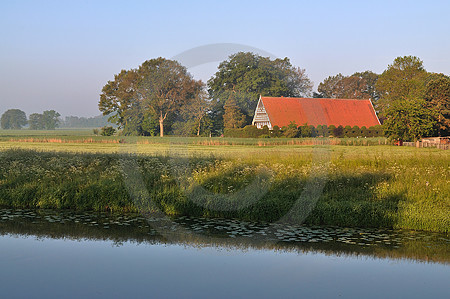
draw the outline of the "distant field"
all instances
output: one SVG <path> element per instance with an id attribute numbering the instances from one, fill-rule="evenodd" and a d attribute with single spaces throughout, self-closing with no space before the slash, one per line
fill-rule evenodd
<path id="1" fill-rule="evenodd" d="M 32 137 L 37 136 L 41 137 L 50 136 L 65 136 L 63 137 L 72 136 L 90 136 L 90 135 L 94 136 L 93 132 L 93 128 L 73 129 L 68 129 L 64 129 L 46 130 L 30 130 L 26 129 L 16 130 L 4 130 L 0 129 L 0 138 L 9 137 L 19 137 L 28 136 Z"/>
<path id="2" fill-rule="evenodd" d="M 169 136 L 162 138 L 156 137 L 97 136 L 89 129 L 76 129 L 70 130 L 37 131 L 33 130 L 0 130 L 0 150 L 15 148 L 56 151 L 83 152 L 122 153 L 126 152 L 146 154 L 178 152 L 216 153 L 214 154 L 254 151 L 258 152 L 276 149 L 284 152 L 297 151 L 299 146 L 336 145 L 347 145 L 352 146 L 356 145 L 365 146 L 384 145 L 389 143 L 386 138 L 277 138 L 259 139 L 255 138 L 185 137 L 177 137 Z"/>

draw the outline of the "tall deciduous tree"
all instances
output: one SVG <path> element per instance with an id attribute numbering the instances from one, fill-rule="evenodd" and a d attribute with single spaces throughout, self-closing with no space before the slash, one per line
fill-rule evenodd
<path id="1" fill-rule="evenodd" d="M 335 76 L 331 76 L 325 79 L 318 87 L 318 93 L 315 97 L 330 98 L 357 99 L 371 99 L 375 101 L 379 98 L 375 90 L 375 85 L 378 75 L 370 71 L 366 71 L 364 72 L 357 72 L 350 76 L 344 76 L 340 73 Z"/>
<path id="2" fill-rule="evenodd" d="M 340 73 L 334 76 L 330 76 L 320 83 L 318 87 L 318 92 L 321 98 L 336 98 L 338 97 L 337 92 L 338 88 L 337 87 L 339 83 L 345 77 Z"/>
<path id="3" fill-rule="evenodd" d="M 42 119 L 45 129 L 50 130 L 54 130 L 59 124 L 59 120 L 60 114 L 54 110 L 46 110 L 48 111 L 44 111 L 42 115 Z"/>
<path id="4" fill-rule="evenodd" d="M 220 63 L 218 70 L 215 74 L 208 82 L 208 91 L 212 100 L 219 103 L 216 107 L 222 108 L 233 92 L 237 104 L 247 116 L 247 121 L 250 121 L 255 109 L 260 95 L 267 96 L 275 96 L 298 97 L 310 95 L 313 84 L 306 74 L 304 69 L 293 67 L 288 58 L 271 60 L 270 58 L 257 55 L 253 53 L 245 52 L 240 52 L 229 57 L 229 59 Z"/>
<path id="5" fill-rule="evenodd" d="M 198 95 L 203 86 L 202 82 L 194 80 L 184 67 L 176 61 L 168 60 L 160 57 L 146 61 L 137 69 L 126 71 L 124 70 L 115 77 L 114 81 L 109 81 L 103 88 L 100 97 L 99 108 L 104 114 L 115 113 L 110 121 L 115 123 L 124 128 L 124 132 L 130 134 L 144 134 L 142 124 L 144 121 L 151 126 L 152 121 L 147 120 L 144 118 L 152 117 L 156 117 L 159 125 L 160 132 L 160 136 L 164 136 L 164 125 L 166 120 L 179 112 L 181 107 L 187 104 Z"/>
<path id="6" fill-rule="evenodd" d="M 128 123 L 135 119 L 134 115 L 127 113 L 137 105 L 136 91 L 138 82 L 138 75 L 136 70 L 123 70 L 118 74 L 114 75 L 114 81 L 108 81 L 106 85 L 102 88 L 102 92 L 100 96 L 99 109 L 104 115 L 110 115 L 109 121 L 116 124 L 121 128 L 126 127 Z"/>
<path id="7" fill-rule="evenodd" d="M 412 101 L 408 100 L 402 101 L 393 101 L 386 109 L 385 115 L 386 117 L 383 124 L 384 129 L 387 136 L 395 139 L 399 139 L 407 141 L 418 140 L 418 139 L 432 135 L 434 127 L 436 123 L 436 116 L 433 110 L 428 109 L 425 100 L 419 100 L 421 99 Z"/>
<path id="8" fill-rule="evenodd" d="M 10 109 L 8 110 L 2 114 L 0 121 L 1 127 L 3 129 L 20 129 L 27 124 L 27 118 L 25 112 L 21 110 L 17 109 Z"/>
<path id="9" fill-rule="evenodd" d="M 183 106 L 179 115 L 180 119 L 177 119 L 177 125 L 180 129 L 180 135 L 190 135 L 194 134 L 198 136 L 210 132 L 206 132 L 210 126 L 210 121 L 208 113 L 209 113 L 211 104 L 208 98 L 206 91 L 203 90 L 187 104 Z"/>
<path id="10" fill-rule="evenodd" d="M 393 102 L 420 99 L 424 99 L 426 88 L 425 84 L 428 74 L 425 69 L 422 62 L 418 57 L 412 56 L 405 56 L 403 57 L 397 57 L 391 65 L 380 75 L 376 85 L 376 89 L 380 96 L 380 100 L 378 102 L 378 108 L 382 111 L 387 109 Z"/>
<path id="11" fill-rule="evenodd" d="M 195 81 L 192 77 L 182 65 L 175 61 L 169 60 L 162 58 L 157 58 L 145 62 L 139 67 L 138 72 L 140 79 L 137 90 L 138 97 L 142 99 L 145 108 L 149 109 L 158 117 L 160 130 L 160 136 L 164 137 L 164 122 L 169 115 L 180 110 L 182 106 L 187 104 L 198 95 L 203 86 L 201 81 Z"/>
<path id="12" fill-rule="evenodd" d="M 426 95 L 427 105 L 430 109 L 434 110 L 437 117 L 437 131 L 439 136 L 448 135 L 450 132 L 450 77 L 445 76 L 441 76 L 436 79 L 429 81 L 426 87 Z"/>
<path id="13" fill-rule="evenodd" d="M 34 113 L 29 115 L 29 119 L 28 124 L 29 122 L 29 128 L 32 130 L 43 130 L 45 127 L 45 125 L 43 121 L 43 115 L 38 113 Z"/>

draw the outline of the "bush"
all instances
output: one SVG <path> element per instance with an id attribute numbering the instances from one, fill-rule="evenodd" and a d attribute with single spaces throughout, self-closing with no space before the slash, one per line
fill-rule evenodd
<path id="1" fill-rule="evenodd" d="M 343 137 L 344 133 L 344 127 L 341 125 L 338 126 L 338 127 L 333 130 L 333 136 L 336 137 Z"/>
<path id="2" fill-rule="evenodd" d="M 287 127 L 283 127 L 283 136 L 289 138 L 293 138 L 298 137 L 299 133 L 299 129 L 297 128 L 297 124 L 294 122 L 290 122 L 290 123 Z"/>
<path id="3" fill-rule="evenodd" d="M 114 135 L 116 131 L 113 127 L 109 126 L 105 126 L 107 127 L 102 127 L 101 129 L 101 133 L 99 133 L 103 136 L 110 136 Z"/>
<path id="4" fill-rule="evenodd" d="M 282 134 L 280 127 L 275 125 L 270 133 L 272 137 L 280 137 Z"/>
<path id="5" fill-rule="evenodd" d="M 334 133 L 334 129 L 335 131 L 336 127 L 335 125 L 331 125 L 329 126 L 328 127 L 328 136 L 335 136 Z"/>

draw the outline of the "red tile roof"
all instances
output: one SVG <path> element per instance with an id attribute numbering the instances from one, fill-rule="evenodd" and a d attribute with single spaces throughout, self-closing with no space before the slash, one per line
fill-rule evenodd
<path id="1" fill-rule="evenodd" d="M 368 127 L 380 124 L 370 100 L 338 99 L 312 98 L 265 97 L 261 97 L 262 101 L 271 121 L 272 127 L 276 125 L 280 127 L 289 125 L 291 121 L 295 121 L 298 126 L 305 124 L 316 126 L 319 125 L 333 125 L 337 126 L 341 125 L 346 126 L 364 126 Z"/>

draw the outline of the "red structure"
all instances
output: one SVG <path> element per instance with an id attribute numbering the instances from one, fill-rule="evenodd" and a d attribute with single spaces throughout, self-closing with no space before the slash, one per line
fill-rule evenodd
<path id="1" fill-rule="evenodd" d="M 291 122 L 295 122 L 298 126 L 306 124 L 316 126 L 321 125 L 350 126 L 367 127 L 381 125 L 370 100 L 342 99 L 306 98 L 266 97 L 260 97 L 255 113 L 252 124 L 261 129 L 265 124 L 271 129 L 275 126 L 281 127 L 289 125 Z"/>

